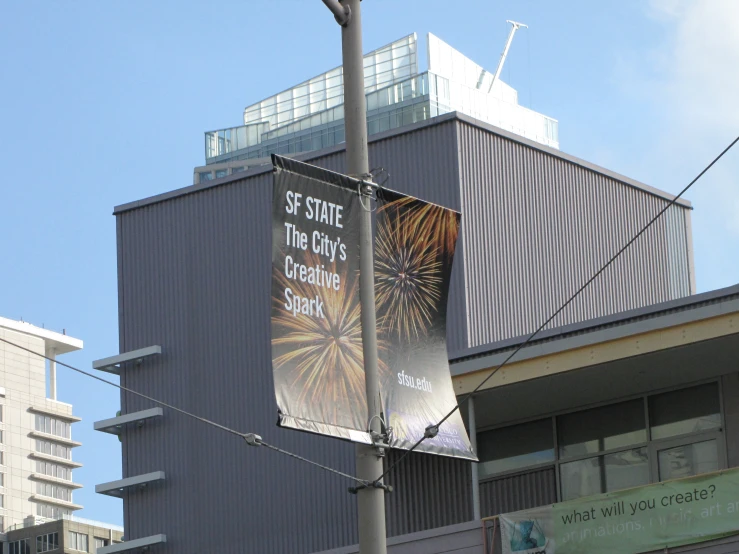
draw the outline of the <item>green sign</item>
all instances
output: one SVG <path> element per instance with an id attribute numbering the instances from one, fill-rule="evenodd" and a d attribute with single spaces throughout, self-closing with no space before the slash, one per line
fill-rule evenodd
<path id="1" fill-rule="evenodd" d="M 500 516 L 504 554 L 581 554 L 597 552 L 626 553 L 639 553 L 714 539 L 733 534 L 739 533 L 739 470 L 729 470 L 715 473 L 589 497 Z"/>

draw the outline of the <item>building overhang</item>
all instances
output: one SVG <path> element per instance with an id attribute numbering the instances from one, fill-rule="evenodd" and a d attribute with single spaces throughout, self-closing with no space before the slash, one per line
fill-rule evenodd
<path id="1" fill-rule="evenodd" d="M 52 504 L 72 510 L 79 510 L 83 508 L 83 506 L 78 504 L 61 500 L 51 497 L 39 494 L 35 494 L 30 497 L 30 501 Z"/>
<path id="2" fill-rule="evenodd" d="M 28 433 L 29 437 L 51 441 L 73 448 L 78 447 L 83 444 L 79 442 L 52 434 L 36 431 L 32 431 Z"/>
<path id="3" fill-rule="evenodd" d="M 45 406 L 44 407 L 38 406 L 32 406 L 28 408 L 29 412 L 52 417 L 73 423 L 81 421 L 81 418 L 71 415 L 71 414 L 53 410 Z M 46 402 L 51 402 L 48 398 Z"/>
<path id="4" fill-rule="evenodd" d="M 83 485 L 81 484 L 69 481 L 48 475 L 39 473 L 33 473 L 29 475 L 29 479 L 34 480 L 42 481 L 50 483 L 56 484 L 67 487 L 73 489 L 78 489 L 83 488 Z"/>
<path id="5" fill-rule="evenodd" d="M 165 471 L 156 471 L 149 473 L 135 476 L 96 485 L 95 489 L 96 493 L 122 498 L 125 491 L 135 489 L 142 490 L 156 483 L 165 481 Z"/>
<path id="6" fill-rule="evenodd" d="M 155 418 L 162 417 L 164 410 L 160 407 L 156 407 L 99 421 L 94 423 L 94 430 L 117 435 L 120 435 L 127 424 L 134 423 L 140 427 L 144 425 L 146 421 Z"/>
<path id="7" fill-rule="evenodd" d="M 44 328 L 40 328 L 27 322 L 13 320 L 8 318 L 0 317 L 0 327 L 35 337 L 43 339 L 45 342 L 47 353 L 51 348 L 56 355 L 63 354 L 79 350 L 83 348 L 83 341 L 79 339 L 69 336 L 63 333 L 58 333 Z"/>
<path id="8" fill-rule="evenodd" d="M 643 313 L 639 316 L 619 321 L 616 315 L 613 324 L 596 326 L 588 330 L 585 322 L 582 329 L 571 329 L 558 335 L 556 330 L 547 333 L 543 340 L 526 346 L 509 362 L 484 383 L 475 397 L 476 424 L 479 429 L 537 417 L 565 410 L 697 382 L 736 372 L 739 349 L 739 298 L 735 298 L 739 287 L 731 287 L 726 298 L 700 296 L 704 302 L 690 306 L 690 299 L 683 299 L 683 310 L 678 305 L 663 313 Z M 452 364 L 452 370 L 455 392 L 460 398 L 473 390 L 514 351 L 520 342 Z"/>
<path id="9" fill-rule="evenodd" d="M 105 547 L 98 548 L 98 554 L 112 554 L 122 552 L 138 552 L 149 549 L 151 547 L 162 544 L 166 544 L 167 540 L 165 534 L 158 534 L 147 537 L 126 541 Z"/>
<path id="10" fill-rule="evenodd" d="M 29 455 L 30 458 L 47 461 L 67 466 L 73 468 L 79 468 L 83 466 L 83 464 L 68 459 L 50 455 L 48 454 L 37 452 L 31 452 Z"/>

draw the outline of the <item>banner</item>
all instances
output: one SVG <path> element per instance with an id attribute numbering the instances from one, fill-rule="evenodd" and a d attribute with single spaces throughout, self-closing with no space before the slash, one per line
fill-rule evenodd
<path id="1" fill-rule="evenodd" d="M 739 470 L 734 469 L 574 500 L 500 516 L 503 554 L 579 554 L 602 552 L 630 554 L 657 550 L 715 539 L 739 533 Z"/>
<path id="2" fill-rule="evenodd" d="M 305 164 L 273 156 L 275 168 L 273 191 L 272 236 L 272 300 L 271 323 L 273 372 L 279 415 L 279 425 L 366 443 L 371 443 L 367 430 L 367 410 L 359 290 L 359 224 L 361 207 L 354 180 Z"/>
<path id="3" fill-rule="evenodd" d="M 371 444 L 366 396 L 359 287 L 359 225 L 363 208 L 354 179 L 300 162 L 273 156 L 275 169 L 273 191 L 272 303 L 271 318 L 273 372 L 280 426 Z M 460 219 L 457 212 L 385 189 L 377 194 L 374 264 L 378 351 L 378 370 L 383 408 L 383 422 L 392 448 L 408 449 L 422 437 L 426 428 L 439 422 L 456 406 L 446 350 L 446 306 Z M 441 426 L 437 436 L 424 441 L 417 450 L 475 460 L 459 410 L 454 412 Z"/>
<path id="4" fill-rule="evenodd" d="M 378 340 L 378 355 L 385 369 L 381 374 L 381 393 L 387 424 L 391 430 L 390 447 L 408 449 L 422 437 L 426 428 L 441 421 L 457 404 L 450 375 L 446 345 L 446 313 L 449 285 L 460 221 L 460 213 L 388 190 L 383 189 L 378 192 L 374 261 Z M 426 439 L 416 450 L 477 460 L 471 446 L 460 414 L 458 410 L 442 424 L 436 437 Z"/>

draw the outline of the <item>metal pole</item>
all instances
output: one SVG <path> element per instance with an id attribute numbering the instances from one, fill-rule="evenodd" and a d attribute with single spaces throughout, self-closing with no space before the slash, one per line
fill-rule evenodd
<path id="1" fill-rule="evenodd" d="M 342 27 L 342 41 L 345 127 L 347 171 L 350 175 L 363 179 L 370 179 L 369 170 L 362 42 L 361 11 L 360 0 L 342 0 L 341 5 L 349 9 L 349 19 Z M 376 416 L 381 415 L 375 311 L 373 245 L 370 206 L 371 188 L 362 191 L 365 209 L 361 210 L 360 233 L 360 295 L 362 310 L 361 316 L 369 427 L 375 436 L 381 432 L 380 422 Z M 359 554 L 386 554 L 386 536 L 384 490 L 376 487 L 368 487 L 358 491 Z M 356 444 L 356 469 L 358 478 L 373 482 L 383 473 L 382 452 L 375 446 Z"/>
<path id="2" fill-rule="evenodd" d="M 521 27 L 527 28 L 529 27 L 525 24 L 509 20 L 506 21 L 512 25 L 503 53 L 502 51 L 500 60 L 488 91 L 490 93 L 494 84 L 499 77 L 504 64 L 515 33 Z"/>
<path id="3" fill-rule="evenodd" d="M 479 481 L 478 464 L 471 461 L 471 475 L 472 493 L 473 515 L 474 520 L 481 520 L 480 508 Z M 477 454 L 477 436 L 474 402 L 474 397 L 470 396 L 468 400 L 468 415 L 470 442 L 473 449 Z"/>

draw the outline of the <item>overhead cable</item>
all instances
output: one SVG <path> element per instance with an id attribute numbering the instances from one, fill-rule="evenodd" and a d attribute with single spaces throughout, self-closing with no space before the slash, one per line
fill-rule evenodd
<path id="1" fill-rule="evenodd" d="M 56 362 L 56 364 L 124 391 L 155 403 L 201 422 L 242 438 L 249 446 L 263 446 L 269 449 L 317 467 L 364 485 L 370 485 L 366 481 L 288 451 L 266 442 L 258 435 L 254 433 L 244 433 L 220 424 L 182 409 L 163 401 L 121 385 L 117 384 L 85 371 L 27 348 L 4 338 L 0 337 L 0 341 L 7 344 L 50 361 Z"/>
<path id="2" fill-rule="evenodd" d="M 509 354 L 502 363 L 493 370 L 470 392 L 463 397 L 450 412 L 445 415 L 437 424 L 428 426 L 427 430 L 437 429 L 452 415 L 475 394 L 503 367 L 565 309 L 598 277 L 626 250 L 641 236 L 671 207 L 716 163 L 739 141 L 739 135 L 717 156 L 676 196 L 670 201 L 638 232 L 591 277 L 563 304 L 532 333 Z M 427 432 L 408 450 L 377 478 L 375 482 L 379 482 L 386 476 L 427 438 L 431 433 Z"/>

